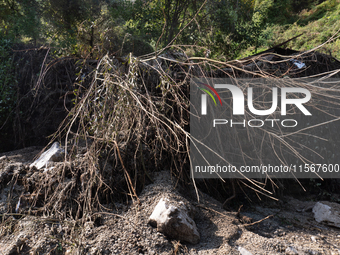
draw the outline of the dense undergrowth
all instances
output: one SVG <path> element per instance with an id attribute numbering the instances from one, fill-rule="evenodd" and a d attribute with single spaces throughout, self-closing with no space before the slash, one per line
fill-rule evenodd
<path id="1" fill-rule="evenodd" d="M 257 50 L 261 51 L 288 40 L 296 36 L 299 36 L 297 38 L 287 43 L 285 47 L 296 50 L 301 51 L 311 50 L 315 47 L 324 43 L 334 35 L 337 35 L 332 39 L 332 43 L 327 44 L 318 51 L 320 51 L 340 59 L 340 40 L 337 33 L 340 29 L 340 5 L 339 1 L 323 1 L 321 4 L 306 6 L 297 13 L 293 15 L 289 15 L 285 16 L 278 14 L 277 17 L 271 17 L 265 29 L 261 32 L 260 39 L 260 44 Z M 242 52 L 239 57 L 245 57 L 252 53 L 256 49 L 253 47 L 250 48 Z M 281 10 L 279 5 L 277 8 Z"/>

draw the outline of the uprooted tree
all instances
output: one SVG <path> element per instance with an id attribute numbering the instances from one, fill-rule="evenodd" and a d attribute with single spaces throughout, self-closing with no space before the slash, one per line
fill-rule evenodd
<path id="1" fill-rule="evenodd" d="M 12 176 L 7 182 L 14 184 L 20 182 L 24 187 L 19 195 L 22 202 L 21 212 L 26 213 L 51 215 L 62 218 L 70 216 L 76 219 L 87 220 L 95 211 L 105 210 L 111 202 L 128 198 L 138 201 L 138 194 L 146 184 L 152 182 L 152 173 L 159 170 L 168 169 L 180 183 L 192 183 L 196 187 L 208 187 L 219 199 L 226 201 L 232 194 L 232 187 L 238 186 L 242 189 L 252 189 L 255 193 L 274 197 L 280 184 L 280 180 L 262 179 L 241 179 L 236 181 L 220 180 L 190 180 L 190 146 L 196 142 L 190 134 L 190 118 L 199 118 L 198 114 L 190 114 L 190 80 L 194 77 L 221 77 L 235 78 L 268 77 L 282 80 L 284 86 L 301 86 L 301 82 L 294 81 L 293 77 L 337 77 L 339 62 L 331 57 L 312 51 L 295 53 L 287 57 L 271 51 L 240 61 L 222 62 L 205 58 L 187 57 L 183 46 L 174 46 L 137 58 L 131 55 L 124 58 L 111 57 L 107 55 L 97 61 L 54 60 L 45 64 L 34 90 L 35 99 L 31 103 L 31 110 L 25 113 L 29 118 L 35 109 L 41 107 L 41 103 L 61 99 L 53 93 L 46 93 L 47 82 L 54 77 L 52 70 L 60 63 L 70 63 L 70 69 L 75 68 L 74 63 L 78 63 L 81 70 L 78 78 L 71 88 L 72 98 L 64 97 L 62 101 L 68 100 L 68 114 L 50 141 L 58 140 L 64 145 L 67 152 L 66 161 L 58 164 L 52 169 L 37 170 L 33 168 L 23 167 L 13 171 Z M 228 128 L 225 134 L 231 149 L 225 160 L 231 164 L 240 161 L 256 163 L 281 161 L 285 165 L 296 159 L 314 162 L 321 156 L 337 159 L 336 143 L 324 141 L 319 151 L 313 144 L 315 139 L 337 139 L 335 134 L 328 135 L 327 130 L 337 127 L 339 94 L 338 85 L 324 83 L 323 87 L 307 83 L 303 85 L 311 91 L 314 99 L 307 105 L 319 118 L 307 128 L 288 133 L 278 129 L 245 129 L 237 134 Z M 268 88 L 263 88 L 266 93 L 255 101 L 256 109 L 265 109 L 266 105 L 261 100 L 269 95 Z M 11 199 L 8 210 L 14 212 L 18 203 L 17 199 Z M 63 94 L 66 86 L 60 80 L 56 85 Z M 304 62 L 305 68 L 297 68 L 296 61 Z M 245 112 L 245 118 L 250 119 L 252 112 Z M 24 97 L 19 102 L 27 104 Z"/>

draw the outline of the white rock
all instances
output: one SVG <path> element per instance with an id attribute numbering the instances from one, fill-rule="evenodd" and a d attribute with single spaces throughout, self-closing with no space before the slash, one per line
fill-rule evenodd
<path id="1" fill-rule="evenodd" d="M 47 167 L 49 162 L 55 162 L 62 161 L 63 159 L 64 151 L 60 146 L 58 142 L 54 142 L 50 148 L 50 149 L 44 152 L 38 159 L 33 162 L 30 166 L 31 167 L 35 166 L 38 169 L 40 169 L 44 167 Z"/>
<path id="2" fill-rule="evenodd" d="M 251 255 L 253 254 L 244 248 L 239 246 L 238 248 L 238 252 L 239 251 L 241 255 Z"/>
<path id="3" fill-rule="evenodd" d="M 318 223 L 323 222 L 325 222 L 327 225 L 336 227 L 340 228 L 340 205 L 336 203 L 328 202 L 325 201 L 321 202 L 317 202 L 313 208 L 314 217 L 315 219 Z"/>
<path id="4" fill-rule="evenodd" d="M 195 223 L 192 218 L 188 217 L 188 212 L 185 206 L 176 206 L 175 203 L 171 203 L 168 199 L 161 198 L 155 208 L 153 212 L 149 218 L 149 224 L 153 226 L 153 227 L 157 227 L 157 231 L 162 233 L 171 238 L 179 240 L 188 242 L 193 244 L 197 244 L 200 240 L 200 236 Z"/>
<path id="5" fill-rule="evenodd" d="M 286 254 L 292 255 L 296 254 L 300 254 L 298 252 L 294 247 L 290 246 L 286 248 L 285 253 Z"/>

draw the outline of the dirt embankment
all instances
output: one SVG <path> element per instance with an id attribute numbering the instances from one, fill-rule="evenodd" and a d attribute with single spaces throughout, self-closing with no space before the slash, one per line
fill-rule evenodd
<path id="1" fill-rule="evenodd" d="M 239 213 L 222 209 L 222 204 L 200 191 L 200 200 L 198 204 L 193 187 L 175 188 L 175 179 L 171 176 L 169 171 L 158 172 L 151 176 L 154 182 L 146 186 L 139 196 L 141 203 L 133 202 L 127 197 L 126 201 L 102 205 L 101 210 L 94 212 L 85 219 L 77 219 L 70 217 L 58 220 L 58 215 L 36 215 L 22 212 L 29 204 L 24 199 L 28 194 L 21 179 L 26 175 L 41 174 L 49 175 L 63 163 L 55 163 L 55 168 L 29 169 L 28 165 L 39 151 L 39 147 L 33 147 L 4 154 L 0 158 L 1 193 L 0 208 L 1 223 L 0 228 L 0 253 L 4 255 L 15 254 L 244 254 L 340 254 L 340 230 L 315 222 L 312 208 L 317 201 L 303 201 L 289 197 L 285 197 L 278 202 L 273 201 L 264 203 L 255 202 L 243 207 Z M 195 212 L 195 221 L 200 234 L 200 241 L 196 246 L 169 239 L 148 224 L 148 219 L 157 203 L 163 197 L 170 197 L 175 200 L 190 203 Z M 14 206 L 14 211 L 8 211 Z"/>

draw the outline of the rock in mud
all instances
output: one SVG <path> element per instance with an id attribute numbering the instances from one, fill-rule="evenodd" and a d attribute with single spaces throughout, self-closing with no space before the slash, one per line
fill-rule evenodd
<path id="1" fill-rule="evenodd" d="M 53 162 L 58 162 L 63 161 L 64 151 L 60 146 L 61 145 L 57 142 L 54 142 L 50 148 L 50 149 L 44 152 L 38 159 L 33 162 L 30 166 L 31 167 L 35 166 L 38 169 L 49 166 L 48 165 L 48 163 Z"/>
<path id="2" fill-rule="evenodd" d="M 292 255 L 299 254 L 299 253 L 294 247 L 290 246 L 286 248 L 285 253 L 285 254 L 290 255 Z"/>
<path id="3" fill-rule="evenodd" d="M 340 204 L 324 201 L 321 202 L 317 202 L 313 208 L 314 217 L 315 219 L 318 223 L 323 222 L 325 222 L 327 225 L 340 228 Z"/>
<path id="4" fill-rule="evenodd" d="M 196 244 L 200 241 L 200 236 L 195 223 L 193 219 L 188 216 L 188 212 L 184 206 L 177 206 L 173 203 L 172 203 L 167 199 L 161 198 L 154 210 L 149 219 L 149 224 L 154 227 L 157 227 L 157 231 L 162 233 L 171 238 L 187 242 L 192 244 Z"/>

